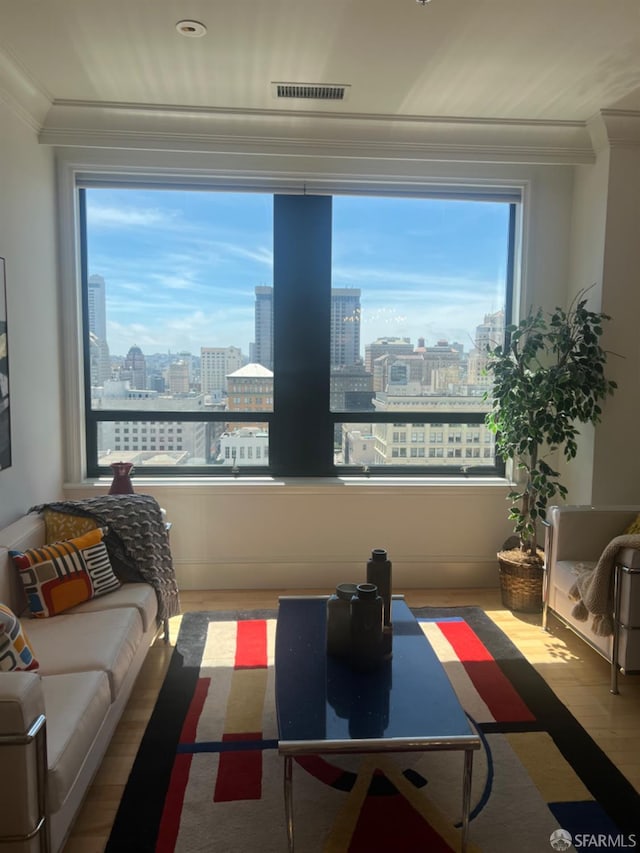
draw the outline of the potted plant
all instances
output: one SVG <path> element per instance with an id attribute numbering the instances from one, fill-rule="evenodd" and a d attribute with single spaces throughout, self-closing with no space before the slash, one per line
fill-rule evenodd
<path id="1" fill-rule="evenodd" d="M 498 553 L 503 604 L 513 610 L 536 612 L 541 609 L 544 554 L 538 543 L 539 522 L 544 522 L 548 502 L 557 496 L 566 497 L 567 489 L 559 480 L 560 474 L 546 461 L 559 450 L 568 461 L 577 455 L 578 424 L 599 422 L 601 414 L 599 403 L 617 387 L 615 382 L 606 378 L 604 371 L 607 355 L 600 345 L 604 321 L 611 319 L 608 315 L 587 310 L 585 292 L 581 290 L 566 311 L 558 307 L 551 313 L 532 309 L 518 324 L 505 327 L 505 344 L 489 349 L 486 371 L 493 376 L 494 385 L 484 398 L 492 400 L 492 407 L 484 422 L 495 435 L 495 454 L 514 463 L 513 475 L 517 485 L 507 496 L 511 503 L 508 517 L 514 522 L 514 534 Z"/>

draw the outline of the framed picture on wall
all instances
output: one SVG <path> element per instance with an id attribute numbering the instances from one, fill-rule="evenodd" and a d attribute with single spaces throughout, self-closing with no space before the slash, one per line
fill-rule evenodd
<path id="1" fill-rule="evenodd" d="M 10 467 L 11 463 L 11 439 L 10 416 L 9 374 L 7 316 L 6 284 L 5 269 L 5 259 L 0 257 L 0 470 Z"/>

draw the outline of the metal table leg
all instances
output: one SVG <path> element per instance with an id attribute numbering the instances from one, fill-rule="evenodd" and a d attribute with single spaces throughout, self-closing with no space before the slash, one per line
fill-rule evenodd
<path id="1" fill-rule="evenodd" d="M 471 798 L 472 773 L 473 763 L 473 749 L 466 749 L 464 759 L 463 791 L 462 814 L 461 847 L 461 853 L 465 853 L 467 847 Z"/>
<path id="2" fill-rule="evenodd" d="M 293 807 L 292 778 L 292 770 L 293 762 L 291 756 L 284 756 L 284 787 L 285 813 L 288 847 L 289 853 L 294 853 Z"/>
<path id="3" fill-rule="evenodd" d="M 620 565 L 616 563 L 614 569 L 614 596 L 613 594 L 614 605 L 612 617 L 613 621 L 613 636 L 610 675 L 610 692 L 616 695 L 619 693 L 618 686 L 618 653 L 619 649 L 620 615 L 621 582 L 620 571 Z"/>

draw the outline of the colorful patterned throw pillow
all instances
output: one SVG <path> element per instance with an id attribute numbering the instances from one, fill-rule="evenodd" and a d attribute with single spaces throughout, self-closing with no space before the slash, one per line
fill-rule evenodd
<path id="1" fill-rule="evenodd" d="M 98 523 L 90 517 L 74 515 L 74 514 L 45 509 L 43 513 L 45 524 L 46 533 L 45 534 L 47 543 L 52 543 L 75 538 L 80 536 L 98 527 Z"/>
<path id="2" fill-rule="evenodd" d="M 34 670 L 39 667 L 39 663 L 35 657 L 33 649 L 24 631 L 18 618 L 9 607 L 0 603 L 0 672 L 8 672 L 16 670 Z"/>
<path id="3" fill-rule="evenodd" d="M 44 618 L 56 615 L 80 603 L 115 590 L 120 587 L 120 582 L 114 574 L 103 539 L 106 528 L 98 528 L 79 537 L 50 544 L 43 547 L 22 552 L 10 551 L 23 583 L 31 616 L 38 618 Z"/>

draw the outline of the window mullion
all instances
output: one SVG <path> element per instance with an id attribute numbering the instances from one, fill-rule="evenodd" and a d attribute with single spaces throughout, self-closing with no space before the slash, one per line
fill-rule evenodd
<path id="1" fill-rule="evenodd" d="M 275 473 L 281 475 L 328 475 L 332 469 L 332 423 L 329 415 L 330 359 L 331 251 L 331 198 L 327 196 L 274 196 L 274 423 L 270 438 L 270 461 Z"/>

